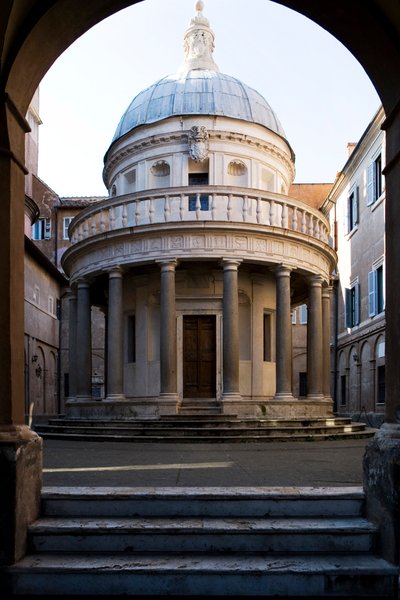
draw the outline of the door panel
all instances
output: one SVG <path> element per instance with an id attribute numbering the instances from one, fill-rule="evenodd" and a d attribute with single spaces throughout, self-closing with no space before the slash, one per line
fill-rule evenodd
<path id="1" fill-rule="evenodd" d="M 183 317 L 183 395 L 190 398 L 201 397 L 213 398 L 216 394 L 216 328 L 214 315 L 192 315 Z"/>

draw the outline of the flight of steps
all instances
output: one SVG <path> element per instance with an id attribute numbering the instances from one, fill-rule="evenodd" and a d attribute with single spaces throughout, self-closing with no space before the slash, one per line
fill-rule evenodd
<path id="1" fill-rule="evenodd" d="M 324 418 L 282 419 L 248 419 L 240 418 L 235 415 L 200 414 L 183 414 L 162 417 L 158 419 L 136 420 L 51 418 L 47 424 L 37 424 L 34 430 L 46 439 L 63 439 L 95 441 L 164 442 L 263 442 L 286 441 L 310 441 L 372 437 L 376 430 L 369 428 L 363 423 L 356 423 L 346 418 L 331 417 Z"/>
<path id="2" fill-rule="evenodd" d="M 292 598 L 396 598 L 398 569 L 376 555 L 377 530 L 363 515 L 363 494 L 360 488 L 58 488 L 44 488 L 41 518 L 30 526 L 28 555 L 18 563 L 0 572 L 0 588 L 4 594 L 48 596 L 54 595 L 209 596 L 252 596 Z"/>

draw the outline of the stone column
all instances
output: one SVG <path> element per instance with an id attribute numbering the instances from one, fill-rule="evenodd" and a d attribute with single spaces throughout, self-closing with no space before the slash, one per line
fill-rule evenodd
<path id="1" fill-rule="evenodd" d="M 238 268 L 242 260 L 222 259 L 223 273 L 223 400 L 232 399 L 240 399 L 239 384 L 239 309 L 238 286 Z"/>
<path id="2" fill-rule="evenodd" d="M 160 396 L 165 399 L 178 400 L 177 387 L 177 348 L 176 325 L 175 277 L 175 271 L 177 264 L 176 258 L 172 260 L 159 261 L 161 272 L 160 303 Z"/>
<path id="3" fill-rule="evenodd" d="M 316 275 L 311 278 L 309 290 L 308 315 L 307 332 L 307 383 L 308 393 L 307 398 L 310 400 L 321 400 L 324 398 L 323 389 L 323 338 L 322 315 L 322 277 Z"/>
<path id="4" fill-rule="evenodd" d="M 77 282 L 77 350 L 76 354 L 77 368 L 77 400 L 91 400 L 91 382 L 92 378 L 91 369 L 91 314 L 90 291 L 89 283 L 82 279 Z"/>
<path id="5" fill-rule="evenodd" d="M 77 390 L 77 296 L 74 289 L 70 289 L 69 294 L 69 372 L 69 392 L 67 400 L 68 402 L 76 400 Z"/>
<path id="6" fill-rule="evenodd" d="M 292 330 L 291 307 L 291 298 L 290 279 L 291 269 L 281 264 L 276 271 L 276 392 L 274 398 L 280 400 L 293 400 L 292 381 Z"/>
<path id="7" fill-rule="evenodd" d="M 322 289 L 322 317 L 323 339 L 323 394 L 326 400 L 332 400 L 331 393 L 331 352 L 330 348 L 331 328 L 331 297 L 332 287 L 328 286 L 324 286 Z"/>
<path id="8" fill-rule="evenodd" d="M 124 391 L 124 384 L 123 377 L 124 371 L 123 348 L 123 271 L 119 268 L 114 268 L 109 273 L 109 288 L 108 301 L 107 324 L 107 396 L 106 400 L 110 401 L 121 400 L 125 400 Z"/>

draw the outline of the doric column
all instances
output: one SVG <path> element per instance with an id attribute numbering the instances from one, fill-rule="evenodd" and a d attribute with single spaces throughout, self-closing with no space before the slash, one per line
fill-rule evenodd
<path id="1" fill-rule="evenodd" d="M 68 369 L 69 377 L 69 391 L 67 400 L 70 401 L 76 400 L 77 390 L 77 297 L 75 289 L 70 289 L 68 294 L 69 324 L 69 371 Z"/>
<path id="2" fill-rule="evenodd" d="M 76 351 L 77 371 L 77 400 L 91 400 L 91 382 L 92 378 L 91 371 L 91 314 L 90 291 L 90 287 L 88 282 L 82 279 L 78 281 L 77 286 L 77 347 Z"/>
<path id="3" fill-rule="evenodd" d="M 307 331 L 307 383 L 308 393 L 307 398 L 311 400 L 318 400 L 323 399 L 323 338 L 322 315 L 322 277 L 316 275 L 311 278 L 309 289 L 308 316 Z"/>
<path id="4" fill-rule="evenodd" d="M 291 307 L 291 298 L 290 279 L 291 269 L 281 264 L 276 271 L 276 389 L 275 398 L 280 400 L 282 399 L 293 400 L 292 385 L 292 330 Z"/>
<path id="5" fill-rule="evenodd" d="M 158 261 L 161 269 L 160 304 L 160 395 L 167 398 L 178 399 L 177 388 L 177 350 L 176 327 L 175 275 L 177 261 L 173 259 L 174 260 Z"/>
<path id="6" fill-rule="evenodd" d="M 107 354 L 107 400 L 125 400 L 124 392 L 123 371 L 124 367 L 123 354 L 123 272 L 119 267 L 112 269 L 109 273 L 109 284 L 107 322 L 107 342 L 106 346 Z"/>
<path id="7" fill-rule="evenodd" d="M 324 286 L 322 289 L 322 317 L 323 339 L 323 351 L 322 355 L 323 363 L 323 395 L 327 400 L 331 400 L 331 354 L 330 349 L 331 327 L 331 297 L 332 287 L 328 286 Z"/>
<path id="8" fill-rule="evenodd" d="M 238 270 L 241 260 L 222 259 L 223 273 L 223 399 L 240 398 L 239 385 L 239 309 L 238 286 Z"/>

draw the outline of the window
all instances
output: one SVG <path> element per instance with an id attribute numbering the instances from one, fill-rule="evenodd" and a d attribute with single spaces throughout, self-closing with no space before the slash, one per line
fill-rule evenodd
<path id="1" fill-rule="evenodd" d="M 371 163 L 368 167 L 367 176 L 367 204 L 370 205 L 379 199 L 381 195 L 383 190 L 382 177 L 382 157 L 380 152 L 376 157 Z"/>
<path id="2" fill-rule="evenodd" d="M 52 314 L 54 314 L 54 298 L 51 296 L 49 296 L 48 299 L 48 312 Z"/>
<path id="3" fill-rule="evenodd" d="M 264 313 L 263 326 L 263 361 L 268 362 L 272 362 L 272 354 L 271 331 L 271 314 L 267 313 Z"/>
<path id="4" fill-rule="evenodd" d="M 340 405 L 342 406 L 346 406 L 346 375 L 341 375 L 340 380 Z"/>
<path id="5" fill-rule="evenodd" d="M 136 328 L 135 315 L 128 315 L 127 320 L 127 362 L 132 363 L 136 362 Z"/>
<path id="6" fill-rule="evenodd" d="M 209 195 L 199 194 L 201 195 L 189 195 L 189 202 L 188 211 L 196 211 L 199 207 L 201 211 L 209 211 Z M 208 185 L 209 180 L 208 173 L 190 173 L 188 177 L 188 182 L 189 186 L 197 186 L 195 185 L 203 186 Z M 199 200 L 199 206 L 197 205 Z"/>
<path id="7" fill-rule="evenodd" d="M 306 397 L 307 395 L 307 373 L 305 372 L 299 372 L 299 396 L 302 397 Z"/>
<path id="8" fill-rule="evenodd" d="M 70 224 L 73 219 L 72 215 L 67 217 L 64 217 L 63 222 L 63 239 L 65 240 L 69 240 L 69 238 L 68 229 Z"/>
<path id="9" fill-rule="evenodd" d="M 373 271 L 368 272 L 369 307 L 369 315 L 370 317 L 374 316 L 383 312 L 384 308 L 384 286 L 383 265 L 381 265 Z"/>
<path id="10" fill-rule="evenodd" d="M 302 324 L 307 324 L 307 306 L 306 304 L 302 304 L 299 308 L 299 323 Z"/>
<path id="11" fill-rule="evenodd" d="M 350 288 L 346 288 L 345 293 L 345 316 L 346 322 L 345 326 L 348 328 L 351 328 L 359 324 L 359 284 L 357 283 Z"/>
<path id="12" fill-rule="evenodd" d="M 385 365 L 381 365 L 377 367 L 377 403 L 381 403 L 381 404 L 385 403 Z"/>
<path id="13" fill-rule="evenodd" d="M 359 222 L 359 193 L 358 186 L 354 186 L 349 195 L 347 199 L 347 233 L 351 232 Z"/>
<path id="14" fill-rule="evenodd" d="M 34 285 L 33 292 L 33 300 L 35 303 L 39 305 L 40 303 L 40 289 L 38 285 Z"/>
<path id="15" fill-rule="evenodd" d="M 32 227 L 32 240 L 47 240 L 51 238 L 51 223 L 50 219 L 40 218 Z"/>

